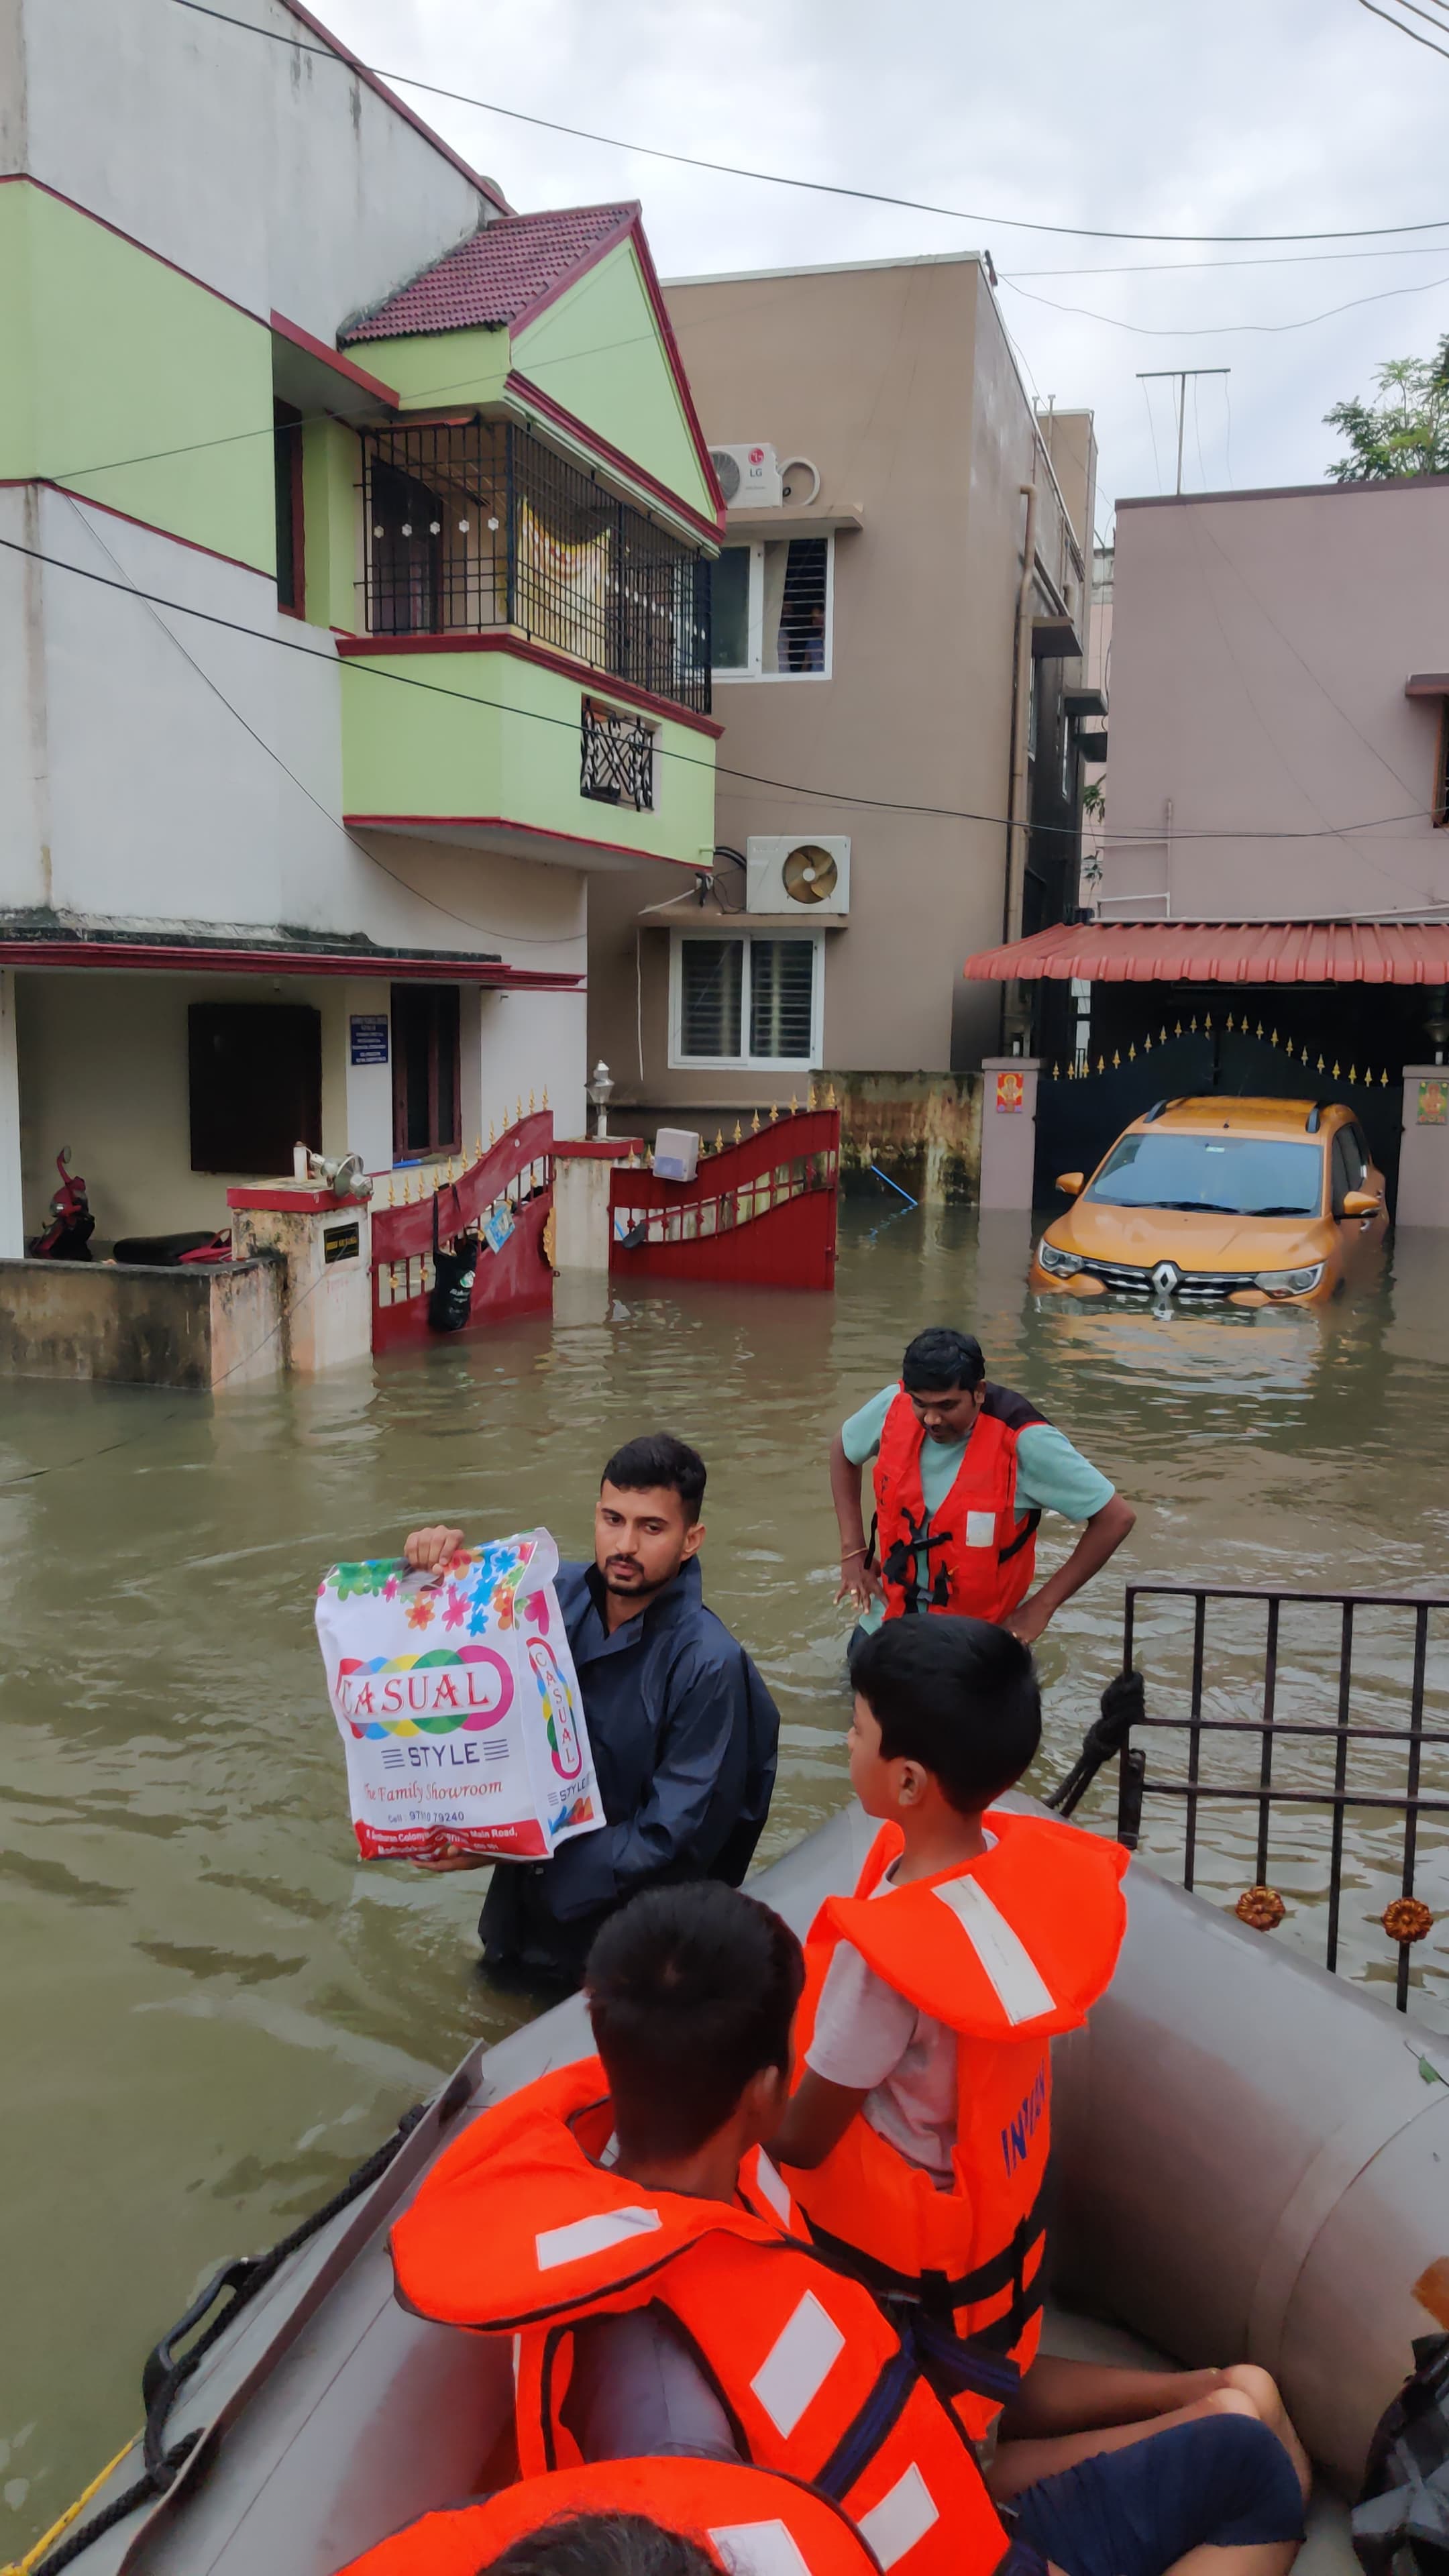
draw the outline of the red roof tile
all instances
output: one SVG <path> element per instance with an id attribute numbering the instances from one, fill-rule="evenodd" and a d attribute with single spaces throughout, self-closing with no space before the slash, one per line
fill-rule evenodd
<path id="1" fill-rule="evenodd" d="M 485 226 L 388 299 L 379 309 L 340 333 L 342 344 L 514 323 L 554 295 L 630 229 L 639 214 L 637 203 L 613 204 L 502 217 Z"/>
<path id="2" fill-rule="evenodd" d="M 963 972 L 970 981 L 1051 980 L 1207 982 L 1255 984 L 1300 982 L 1440 985 L 1449 979 L 1449 923 L 1319 921 L 1304 923 L 1095 922 L 1054 927 L 968 958 Z"/>

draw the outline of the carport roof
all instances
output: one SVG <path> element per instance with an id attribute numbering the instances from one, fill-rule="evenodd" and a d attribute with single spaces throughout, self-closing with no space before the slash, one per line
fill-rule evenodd
<path id="1" fill-rule="evenodd" d="M 1214 983 L 1233 985 L 1353 983 L 1435 986 L 1449 982 L 1449 920 L 1422 922 L 1344 920 L 1305 922 L 1092 922 L 1059 925 L 967 958 L 963 972 L 968 980 Z"/>

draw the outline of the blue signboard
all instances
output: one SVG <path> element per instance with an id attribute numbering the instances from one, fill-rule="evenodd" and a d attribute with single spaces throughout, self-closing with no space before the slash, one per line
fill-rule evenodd
<path id="1" fill-rule="evenodd" d="M 350 1061 L 353 1066 L 386 1065 L 389 1060 L 389 1022 L 387 1014 L 352 1014 L 350 1020 Z"/>

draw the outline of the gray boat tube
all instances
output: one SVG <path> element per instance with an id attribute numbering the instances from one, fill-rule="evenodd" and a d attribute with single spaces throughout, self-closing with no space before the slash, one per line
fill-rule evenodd
<path id="1" fill-rule="evenodd" d="M 1057 2059 L 1055 2288 L 1188 2364 L 1253 2358 L 1276 2372 L 1314 2458 L 1345 2491 L 1356 2486 L 1370 2432 L 1410 2367 L 1410 2340 L 1428 2324 L 1413 2284 L 1449 2246 L 1449 2049 L 1381 2003 L 1160 1880 L 1138 1859 L 1127 1873 L 1129 1928 L 1119 1972 L 1087 2029 L 1060 2046 Z M 409 2316 L 394 2302 L 386 2232 L 434 2155 L 481 2109 L 588 2048 L 587 2020 L 577 1997 L 464 2063 L 448 2092 L 459 2106 L 443 2121 L 437 2103 L 380 2182 L 291 2262 L 216 2347 L 177 2404 L 166 2441 L 201 2427 L 205 2436 L 169 2492 L 96 2541 L 80 2560 L 81 2576 L 325 2576 L 420 2512 L 477 2492 L 512 2405 L 507 2345 Z M 874 1828 L 854 1809 L 821 1828 L 751 1886 L 803 1932 L 824 1896 L 852 1886 Z M 86 2510 L 89 2520 L 138 2473 L 131 2453 Z"/>

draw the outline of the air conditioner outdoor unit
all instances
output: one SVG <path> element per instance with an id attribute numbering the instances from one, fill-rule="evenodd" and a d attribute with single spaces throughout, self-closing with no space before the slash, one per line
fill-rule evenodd
<path id="1" fill-rule="evenodd" d="M 751 442 L 711 448 L 711 458 L 728 509 L 782 507 L 782 478 L 775 448 L 769 443 Z"/>
<path id="2" fill-rule="evenodd" d="M 803 919 L 822 916 L 845 917 L 850 913 L 850 837 L 750 836 L 747 840 L 746 910 L 752 913 L 800 914 Z"/>

